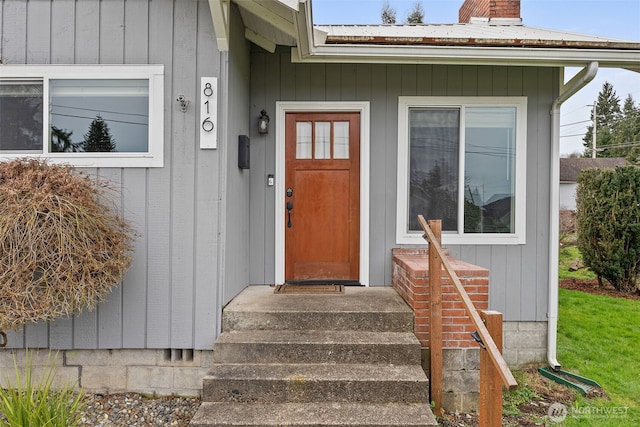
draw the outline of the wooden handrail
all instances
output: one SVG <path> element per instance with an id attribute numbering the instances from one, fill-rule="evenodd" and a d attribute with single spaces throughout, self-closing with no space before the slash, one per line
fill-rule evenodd
<path id="1" fill-rule="evenodd" d="M 455 289 L 465 306 L 465 310 L 475 327 L 488 353 L 493 364 L 499 372 L 502 382 L 508 390 L 515 390 L 518 386 L 516 381 L 498 349 L 487 328 L 483 322 L 455 272 L 445 256 L 443 251 L 429 225 L 422 215 L 418 215 L 418 219 L 419 223 L 425 233 L 425 237 L 429 243 L 429 251 L 435 250 L 447 273 L 451 279 Z"/>

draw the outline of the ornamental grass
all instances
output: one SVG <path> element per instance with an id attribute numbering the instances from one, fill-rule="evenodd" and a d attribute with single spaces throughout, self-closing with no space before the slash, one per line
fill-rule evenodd
<path id="1" fill-rule="evenodd" d="M 21 159 L 8 162 L 0 162 L 0 330 L 16 329 L 27 323 L 57 318 L 92 309 L 109 294 L 113 287 L 120 283 L 131 262 L 133 231 L 128 223 L 120 216 L 108 197 L 110 190 L 107 183 L 98 181 L 68 166 L 53 165 L 41 160 Z"/>

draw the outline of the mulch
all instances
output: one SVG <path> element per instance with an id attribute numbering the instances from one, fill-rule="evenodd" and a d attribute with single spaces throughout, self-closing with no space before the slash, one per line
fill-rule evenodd
<path id="1" fill-rule="evenodd" d="M 623 298 L 633 300 L 640 300 L 640 295 L 638 292 L 634 293 L 629 293 L 618 291 L 609 284 L 605 282 L 601 287 L 596 279 L 563 279 L 559 281 L 559 286 L 564 289 L 581 291 L 584 292 L 599 295 L 604 295 L 619 298 Z"/>

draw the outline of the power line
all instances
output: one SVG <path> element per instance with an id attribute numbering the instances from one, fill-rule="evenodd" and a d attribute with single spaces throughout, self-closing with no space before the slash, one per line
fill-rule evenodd
<path id="1" fill-rule="evenodd" d="M 142 123 L 126 121 L 113 119 L 109 119 L 104 121 L 108 123 L 112 122 L 128 124 L 145 126 L 149 126 L 148 125 L 147 123 Z M 94 117 L 81 116 L 75 115 L 71 115 L 59 113 L 53 113 L 52 111 L 51 115 L 67 117 L 84 119 L 93 120 L 96 118 Z"/>
<path id="2" fill-rule="evenodd" d="M 52 107 L 56 107 L 63 108 L 81 110 L 86 111 L 90 111 L 102 113 L 118 114 L 123 115 L 127 115 L 144 117 L 148 117 L 148 115 L 146 114 L 142 114 L 126 112 L 111 111 L 107 110 L 102 110 L 86 108 L 69 106 L 56 104 L 51 104 Z"/>
<path id="3" fill-rule="evenodd" d="M 585 120 L 577 122 L 576 122 L 560 125 L 560 127 L 564 127 L 572 125 L 580 124 L 582 123 L 591 122 L 591 120 Z"/>
<path id="4" fill-rule="evenodd" d="M 631 142 L 618 144 L 615 144 L 600 146 L 595 150 L 600 151 L 601 151 L 609 149 L 622 148 L 628 148 L 638 146 L 640 146 L 640 141 L 635 141 Z"/>

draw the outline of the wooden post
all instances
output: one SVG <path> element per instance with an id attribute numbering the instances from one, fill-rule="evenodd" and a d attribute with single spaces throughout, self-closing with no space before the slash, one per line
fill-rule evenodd
<path id="1" fill-rule="evenodd" d="M 502 382 L 500 374 L 497 368 L 491 360 L 489 353 L 486 349 L 480 348 L 480 384 L 479 407 L 479 423 L 480 427 L 502 426 Z M 484 310 L 479 312 L 480 317 L 485 324 L 499 352 L 502 353 L 502 314 L 496 311 Z"/>
<path id="2" fill-rule="evenodd" d="M 429 270 L 430 314 L 430 333 L 429 337 L 430 357 L 430 374 L 431 400 L 434 404 L 434 412 L 441 417 L 442 414 L 442 392 L 443 364 L 442 349 L 443 345 L 442 340 L 442 270 L 442 264 L 437 251 L 432 249 L 432 245 L 429 245 Z M 438 245 L 441 245 L 441 220 L 429 220 L 428 224 L 436 239 Z"/>

